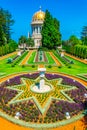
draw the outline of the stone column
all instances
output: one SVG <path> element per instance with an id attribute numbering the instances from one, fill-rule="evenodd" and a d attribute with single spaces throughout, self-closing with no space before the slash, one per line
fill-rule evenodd
<path id="1" fill-rule="evenodd" d="M 35 35 L 37 31 L 36 25 L 35 28 Z"/>
<path id="2" fill-rule="evenodd" d="M 38 32 L 40 35 L 40 26 L 38 26 Z"/>
<path id="3" fill-rule="evenodd" d="M 32 34 L 34 34 L 34 27 L 32 25 Z"/>

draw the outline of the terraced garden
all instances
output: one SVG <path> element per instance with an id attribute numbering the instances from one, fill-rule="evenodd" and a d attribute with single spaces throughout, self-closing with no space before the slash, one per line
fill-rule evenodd
<path id="1" fill-rule="evenodd" d="M 39 52 L 35 50 L 32 50 L 28 51 L 23 51 L 19 57 L 17 52 L 16 52 L 9 55 L 6 55 L 6 57 L 1 57 L 0 62 L 0 116 L 7 119 L 12 122 L 21 125 L 25 127 L 33 128 L 37 129 L 42 128 L 56 128 L 73 122 L 80 119 L 80 118 L 84 117 L 87 106 L 86 101 L 87 103 L 87 64 L 81 62 L 77 60 L 72 57 L 66 56 L 62 57 L 55 51 L 47 52 L 49 51 L 41 51 Z M 48 92 L 44 93 L 37 93 L 33 91 L 32 90 L 32 85 L 38 83 L 40 79 L 39 74 L 37 71 L 40 65 L 46 67 L 46 71 L 44 81 L 52 87 L 52 90 Z M 11 59 L 12 61 L 8 60 Z"/>

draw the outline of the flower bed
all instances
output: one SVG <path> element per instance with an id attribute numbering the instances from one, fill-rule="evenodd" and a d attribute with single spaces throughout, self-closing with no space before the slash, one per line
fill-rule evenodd
<path id="1" fill-rule="evenodd" d="M 46 123 L 51 122 L 60 121 L 66 119 L 66 112 L 69 112 L 71 117 L 77 114 L 82 110 L 83 110 L 83 106 L 84 105 L 75 103 L 71 103 L 64 101 L 59 101 L 53 100 L 51 104 L 49 109 L 48 110 L 46 114 L 46 116 L 44 120 L 44 122 L 48 122 Z"/>
<path id="2" fill-rule="evenodd" d="M 11 78 L 9 82 L 7 81 L 1 84 L 0 87 L 0 110 L 4 112 L 14 118 L 17 112 L 19 112 L 20 113 L 19 120 L 22 120 L 26 122 L 39 124 L 43 124 L 43 126 L 45 122 L 45 125 L 51 123 L 57 123 L 64 120 L 66 121 L 66 113 L 67 111 L 70 115 L 70 118 L 74 117 L 72 116 L 77 116 L 82 113 L 87 106 L 87 104 L 84 103 L 87 102 L 87 98 L 83 95 L 87 93 L 85 86 L 78 82 L 73 80 L 73 79 L 60 75 L 56 74 L 52 74 L 46 73 L 45 76 L 47 78 L 46 82 L 52 83 L 52 84 L 54 88 L 52 92 L 41 94 L 35 93 L 30 91 L 30 86 L 32 83 L 34 81 L 32 79 L 36 79 L 39 75 L 39 73 L 34 73 L 32 74 L 22 74 L 22 75 Z M 25 91 L 25 93 L 21 96 L 16 98 L 21 101 L 10 103 L 9 102 L 15 98 L 19 93 L 17 90 L 13 90 L 10 88 L 13 84 L 13 89 L 17 88 L 17 89 Z M 67 84 L 68 85 L 71 86 L 71 89 L 64 90 L 64 92 L 75 102 L 66 101 L 66 96 L 65 98 L 61 96 L 63 94 L 60 92 L 64 87 L 67 86 L 66 88 L 68 88 Z M 47 109 L 45 105 L 42 104 L 46 104 L 46 103 L 50 96 L 54 96 L 53 97 L 49 103 L 49 104 L 47 107 Z M 26 87 L 24 86 L 21 80 L 21 78 L 25 78 L 26 82 L 28 86 Z M 60 85 L 56 88 L 57 81 L 58 79 L 58 82 L 61 77 L 62 81 Z M 33 99 L 33 97 L 38 100 L 39 104 L 40 103 L 38 107 L 38 103 Z M 40 109 L 45 109 L 45 113 L 42 113 Z M 14 87 L 14 85 L 16 85 L 20 84 L 22 83 L 22 87 L 21 85 L 17 86 Z M 73 86 L 75 86 L 74 89 L 73 88 L 72 90 Z M 29 81 L 31 80 L 32 81 L 32 82 Z M 8 87 L 6 86 L 9 86 L 9 89 Z M 57 91 L 59 89 L 60 91 Z M 62 85 L 63 83 L 63 87 Z"/>
<path id="3" fill-rule="evenodd" d="M 45 74 L 46 78 L 50 80 L 60 78 L 64 79 L 62 80 L 62 84 L 67 85 L 74 86 L 84 89 L 84 85 L 83 85 L 77 81 L 76 81 L 72 79 L 61 75 L 55 74 Z"/>
<path id="4" fill-rule="evenodd" d="M 48 62 L 46 55 L 44 51 L 37 51 L 36 57 L 35 58 L 35 62 Z"/>
<path id="5" fill-rule="evenodd" d="M 39 73 L 35 73 L 31 74 L 26 74 L 18 76 L 17 76 L 6 81 L 5 84 L 6 86 L 10 86 L 17 85 L 22 83 L 21 80 L 21 78 L 23 78 L 36 79 L 39 75 Z"/>
<path id="6" fill-rule="evenodd" d="M 14 66 L 19 62 L 26 56 L 27 52 L 23 51 L 22 55 L 17 57 L 13 62 L 12 64 L 12 68 Z"/>
<path id="7" fill-rule="evenodd" d="M 70 66 L 68 65 L 73 64 L 73 62 L 64 56 L 62 58 L 61 55 L 57 49 L 56 51 L 54 51 L 55 56 L 58 57 L 59 60 L 67 66 Z"/>

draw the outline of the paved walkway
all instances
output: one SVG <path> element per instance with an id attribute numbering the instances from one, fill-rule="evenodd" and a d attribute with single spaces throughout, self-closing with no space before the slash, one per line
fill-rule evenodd
<path id="1" fill-rule="evenodd" d="M 87 64 L 87 61 L 86 61 L 83 59 L 78 58 L 74 56 L 67 53 L 63 53 L 67 56 L 68 56 L 72 58 L 85 64 Z"/>
<path id="2" fill-rule="evenodd" d="M 40 64 L 39 63 L 38 68 L 45 68 L 45 65 L 44 64 Z"/>
<path id="3" fill-rule="evenodd" d="M 21 126 L 11 123 L 11 122 L 4 119 L 0 117 L 0 130 L 33 130 L 35 129 L 22 127 Z"/>
<path id="4" fill-rule="evenodd" d="M 47 129 L 36 129 L 23 127 L 12 123 L 11 122 L 4 119 L 0 117 L 0 130 L 85 130 L 85 129 L 87 126 L 84 126 L 84 118 L 81 119 L 73 123 L 69 124 L 65 126 L 57 127 L 59 128 Z M 87 124 L 87 121 L 86 122 Z"/>
<path id="5" fill-rule="evenodd" d="M 33 51 L 31 50 L 30 50 L 27 55 L 22 61 L 20 65 L 26 65 L 27 62 Z"/>
<path id="6" fill-rule="evenodd" d="M 61 64 L 58 60 L 56 56 L 52 53 L 54 52 L 49 52 L 49 53 L 55 62 L 58 66 L 61 66 Z"/>

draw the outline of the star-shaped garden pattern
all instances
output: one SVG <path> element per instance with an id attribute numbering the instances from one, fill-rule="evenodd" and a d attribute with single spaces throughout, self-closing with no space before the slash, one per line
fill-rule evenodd
<path id="1" fill-rule="evenodd" d="M 43 114 L 47 109 L 49 107 L 52 100 L 53 99 L 61 100 L 65 100 L 72 101 L 72 99 L 66 95 L 64 91 L 72 89 L 71 88 L 71 86 L 67 86 L 62 84 L 62 79 L 58 78 L 60 79 L 47 80 L 45 77 L 45 83 L 49 83 L 52 87 L 52 90 L 46 93 L 38 93 L 31 91 L 31 86 L 39 81 L 38 77 L 36 80 L 35 80 L 24 78 L 20 79 L 22 80 L 22 84 L 20 85 L 13 86 L 12 90 L 13 89 L 18 91 L 18 95 L 12 100 L 11 100 L 10 104 L 23 101 L 33 99 L 35 103 L 41 112 Z M 10 86 L 9 88 L 11 89 Z"/>

